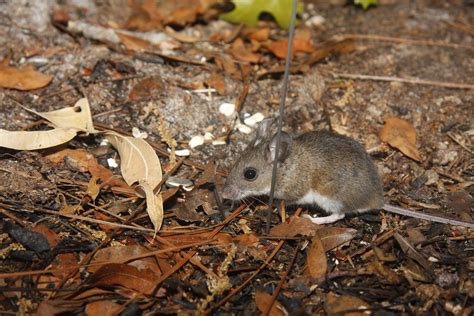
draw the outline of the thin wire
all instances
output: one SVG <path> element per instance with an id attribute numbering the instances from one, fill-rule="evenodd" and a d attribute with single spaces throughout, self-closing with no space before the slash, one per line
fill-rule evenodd
<path id="1" fill-rule="evenodd" d="M 271 216 L 276 182 L 278 160 L 280 147 L 281 143 L 281 134 L 283 117 L 286 98 L 288 87 L 288 82 L 291 58 L 291 54 L 294 35 L 295 30 L 295 26 L 297 6 L 297 0 L 293 0 L 291 20 L 290 23 L 289 35 L 285 65 L 284 75 L 282 87 L 281 92 L 281 97 L 279 107 L 279 114 L 277 134 L 276 144 L 275 151 L 275 158 L 273 164 L 271 185 L 269 197 L 269 210 L 267 215 L 266 232 L 268 234 L 270 227 Z"/>

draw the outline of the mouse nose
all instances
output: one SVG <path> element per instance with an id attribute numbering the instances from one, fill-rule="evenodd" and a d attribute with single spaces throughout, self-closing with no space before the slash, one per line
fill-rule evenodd
<path id="1" fill-rule="evenodd" d="M 225 185 L 222 191 L 221 195 L 224 199 L 235 200 L 239 198 L 239 190 L 236 186 L 232 185 Z"/>

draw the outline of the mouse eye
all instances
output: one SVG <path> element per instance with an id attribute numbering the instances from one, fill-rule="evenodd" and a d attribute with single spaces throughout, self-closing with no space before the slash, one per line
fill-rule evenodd
<path id="1" fill-rule="evenodd" d="M 255 180 L 256 179 L 258 174 L 256 169 L 251 167 L 249 167 L 245 169 L 243 174 L 246 180 L 251 181 Z"/>

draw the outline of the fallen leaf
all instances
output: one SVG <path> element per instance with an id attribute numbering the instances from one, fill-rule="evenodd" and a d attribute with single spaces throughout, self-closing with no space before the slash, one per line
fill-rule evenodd
<path id="1" fill-rule="evenodd" d="M 258 245 L 260 239 L 253 234 L 241 234 L 243 235 L 239 235 L 233 238 L 233 240 L 238 242 L 240 245 L 245 246 L 253 247 Z"/>
<path id="2" fill-rule="evenodd" d="M 111 316 L 118 315 L 122 308 L 123 308 L 122 305 L 116 303 L 108 300 L 106 301 L 95 301 L 87 304 L 84 311 L 86 316 Z"/>
<path id="3" fill-rule="evenodd" d="M 115 32 L 120 39 L 123 45 L 129 50 L 140 52 L 148 50 L 151 50 L 153 47 L 152 43 L 144 39 L 140 38 L 130 35 L 119 32 Z"/>
<path id="4" fill-rule="evenodd" d="M 258 63 L 259 62 L 261 57 L 259 54 L 253 53 L 250 49 L 246 48 L 242 39 L 241 38 L 237 38 L 233 43 L 230 48 L 229 51 L 232 55 L 232 56 L 238 60 L 246 62 L 254 63 Z"/>
<path id="5" fill-rule="evenodd" d="M 109 287 L 120 286 L 144 294 L 151 295 L 154 290 L 159 277 L 152 271 L 148 269 L 140 270 L 137 268 L 127 264 L 105 264 L 90 277 L 90 283 L 94 286 L 102 286 Z"/>
<path id="6" fill-rule="evenodd" d="M 67 159 L 69 166 L 75 166 L 79 172 L 90 172 L 92 176 L 101 179 L 104 185 L 115 187 L 123 188 L 125 192 L 133 193 L 135 195 L 131 187 L 118 177 L 110 170 L 99 164 L 95 157 L 91 154 L 84 150 L 80 149 L 72 150 L 74 149 L 63 149 L 63 150 L 44 156 L 50 161 L 57 164 Z"/>
<path id="7" fill-rule="evenodd" d="M 327 272 L 327 261 L 325 251 L 321 240 L 318 236 L 312 237 L 311 243 L 307 252 L 307 264 L 309 273 L 312 277 L 318 281 L 324 279 Z"/>
<path id="8" fill-rule="evenodd" d="M 163 90 L 163 86 L 162 82 L 152 78 L 148 78 L 140 81 L 133 87 L 128 97 L 129 97 L 130 100 L 136 100 L 145 99 L 150 97 L 154 95 L 158 92 Z"/>
<path id="9" fill-rule="evenodd" d="M 161 193 L 155 194 L 152 187 L 150 185 L 146 180 L 140 180 L 137 188 L 137 192 L 140 192 L 140 188 L 145 193 L 147 208 L 147 212 L 154 227 L 155 233 L 160 229 L 164 218 L 163 201 Z"/>
<path id="10" fill-rule="evenodd" d="M 53 111 L 47 112 L 38 112 L 34 110 L 24 107 L 27 110 L 38 115 L 52 123 L 55 128 L 72 129 L 88 133 L 97 133 L 93 125 L 91 112 L 89 103 L 87 98 L 82 98 L 77 101 L 73 107 L 68 107 Z"/>
<path id="11" fill-rule="evenodd" d="M 272 295 L 269 294 L 265 292 L 257 290 L 255 296 L 255 302 L 260 312 L 263 313 L 268 309 L 268 307 L 272 302 Z M 281 316 L 288 315 L 288 313 L 282 304 L 277 301 L 276 300 L 270 310 L 268 315 L 275 316 Z"/>
<path id="12" fill-rule="evenodd" d="M 361 316 L 368 315 L 362 310 L 370 308 L 371 306 L 364 301 L 356 297 L 347 295 L 337 295 L 332 292 L 327 294 L 325 304 L 325 310 L 327 314 L 335 315 L 354 316 Z M 345 312 L 350 310 L 354 310 L 356 309 L 361 309 L 361 311 Z"/>
<path id="13" fill-rule="evenodd" d="M 105 133 L 107 140 L 116 148 L 119 153 L 121 160 L 120 166 L 123 177 L 127 183 L 130 186 L 139 182 L 140 181 L 145 181 L 153 190 L 161 182 L 162 176 L 161 163 L 155 151 L 145 140 L 136 138 L 123 136 L 119 134 L 110 131 Z"/>
<path id="14" fill-rule="evenodd" d="M 247 34 L 247 36 L 248 38 L 256 41 L 263 42 L 267 41 L 269 38 L 270 32 L 270 28 L 266 27 L 263 28 L 254 30 L 253 30 Z"/>
<path id="15" fill-rule="evenodd" d="M 285 59 L 287 54 L 288 46 L 288 39 L 283 39 L 266 44 L 267 49 L 271 51 L 277 58 Z M 295 53 L 302 52 L 307 52 L 312 53 L 315 49 L 314 47 L 308 39 L 295 37 L 293 43 L 291 54 L 292 60 L 295 54 Z"/>
<path id="16" fill-rule="evenodd" d="M 177 40 L 184 43 L 194 43 L 200 40 L 197 38 L 193 36 L 188 35 L 182 32 L 178 32 L 176 31 L 172 28 L 168 26 L 165 29 L 165 33 L 171 37 L 172 37 Z"/>
<path id="17" fill-rule="evenodd" d="M 306 218 L 298 217 L 293 216 L 285 222 L 277 225 L 273 227 L 270 231 L 270 236 L 279 237 L 285 237 L 306 236 L 315 236 L 320 228 L 321 226 L 312 222 L 311 220 Z"/>
<path id="18" fill-rule="evenodd" d="M 87 267 L 87 270 L 91 273 L 93 273 L 100 269 L 102 263 L 123 263 L 126 258 L 130 258 L 138 255 L 142 255 L 150 252 L 148 249 L 140 245 L 129 245 L 125 246 L 121 246 L 102 248 L 98 250 Z M 140 270 L 147 269 L 154 271 L 155 275 L 160 275 L 161 273 L 158 267 L 154 256 L 144 258 L 140 259 L 131 261 L 128 265 L 134 266 Z"/>
<path id="19" fill-rule="evenodd" d="M 48 75 L 43 74 L 39 72 L 35 69 L 33 65 L 27 65 L 20 68 L 8 67 L 0 67 L 0 87 L 15 89 L 24 91 L 37 89 L 42 88 L 48 85 L 51 81 L 53 77 Z"/>
<path id="20" fill-rule="evenodd" d="M 292 6 L 293 0 L 255 0 L 251 1 L 245 0 L 233 0 L 235 7 L 233 11 L 220 15 L 220 18 L 229 22 L 236 23 L 242 23 L 248 26 L 255 27 L 262 12 L 270 13 L 275 19 L 279 26 L 285 29 L 288 29 L 290 25 Z M 298 0 L 297 9 L 297 13 L 303 13 L 303 4 Z"/>
<path id="21" fill-rule="evenodd" d="M 317 230 L 317 235 L 318 235 L 323 245 L 323 247 L 326 252 L 331 250 L 341 245 L 342 245 L 351 240 L 356 236 L 357 230 L 349 228 L 337 227 L 329 227 L 325 226 Z"/>
<path id="22" fill-rule="evenodd" d="M 226 87 L 224 77 L 221 75 L 214 72 L 205 80 L 206 85 L 210 88 L 214 88 L 221 95 L 225 95 L 226 91 Z"/>
<path id="23" fill-rule="evenodd" d="M 416 147 L 416 137 L 417 137 L 415 128 L 408 122 L 404 120 L 400 119 L 396 117 L 385 117 L 385 124 L 379 132 L 379 136 L 381 140 L 387 143 L 391 146 L 400 150 L 404 154 L 413 160 L 420 161 L 421 159 L 420 155 Z"/>
<path id="24" fill-rule="evenodd" d="M 18 150 L 38 150 L 57 146 L 66 143 L 75 137 L 78 131 L 74 129 L 66 129 L 60 128 L 44 131 L 9 131 L 0 129 L 0 147 L 3 147 Z"/>

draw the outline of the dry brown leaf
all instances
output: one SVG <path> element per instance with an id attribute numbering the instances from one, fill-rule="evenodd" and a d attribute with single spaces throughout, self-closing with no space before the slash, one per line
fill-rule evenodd
<path id="1" fill-rule="evenodd" d="M 92 176 L 88 183 L 88 187 L 87 188 L 86 193 L 94 202 L 100 192 L 100 187 L 97 182 L 97 180 L 99 179 L 94 176 Z"/>
<path id="2" fill-rule="evenodd" d="M 124 308 L 119 304 L 108 300 L 106 301 L 94 301 L 90 303 L 87 304 L 84 311 L 86 316 L 112 316 L 120 314 L 118 313 Z"/>
<path id="3" fill-rule="evenodd" d="M 148 269 L 140 270 L 137 268 L 127 264 L 107 264 L 103 266 L 91 276 L 90 281 L 94 286 L 112 287 L 117 286 L 123 287 L 137 292 L 149 295 L 153 293 L 154 290 L 159 277 L 152 271 Z"/>
<path id="4" fill-rule="evenodd" d="M 116 148 L 119 153 L 121 160 L 120 166 L 123 177 L 129 186 L 133 185 L 141 181 L 146 181 L 153 190 L 162 181 L 162 171 L 160 161 L 155 151 L 145 140 L 136 138 L 123 136 L 119 134 L 110 131 L 105 133 L 107 140 Z"/>
<path id="5" fill-rule="evenodd" d="M 255 296 L 255 302 L 260 312 L 263 313 L 268 309 L 268 305 L 271 304 L 272 299 L 272 295 L 269 294 L 265 292 L 257 290 Z M 269 313 L 269 315 L 274 316 L 284 316 L 288 314 L 283 305 L 277 301 L 275 301 Z"/>
<path id="6" fill-rule="evenodd" d="M 38 89 L 47 86 L 51 81 L 53 77 L 48 75 L 43 74 L 39 72 L 31 65 L 27 65 L 20 68 L 8 67 L 4 67 L 0 68 L 0 87 L 15 89 L 24 91 Z"/>
<path id="7" fill-rule="evenodd" d="M 301 37 L 294 37 L 293 44 L 291 54 L 291 59 L 293 59 L 295 53 L 302 52 L 312 53 L 315 49 L 310 40 L 308 40 L 305 36 L 301 35 Z M 271 51 L 277 58 L 285 59 L 287 54 L 288 44 L 288 39 L 283 39 L 276 41 L 272 42 L 266 45 L 267 49 Z"/>
<path id="8" fill-rule="evenodd" d="M 324 226 L 317 231 L 317 235 L 318 235 L 321 241 L 326 252 L 331 250 L 351 240 L 356 236 L 357 230 L 349 228 L 337 227 L 330 227 Z"/>
<path id="9" fill-rule="evenodd" d="M 312 222 L 311 220 L 306 218 L 292 216 L 288 221 L 275 226 L 270 230 L 270 236 L 281 237 L 294 237 L 299 235 L 302 236 L 315 236 L 317 232 L 321 226 Z"/>
<path id="10" fill-rule="evenodd" d="M 120 32 L 116 32 L 117 35 L 120 39 L 123 45 L 128 49 L 133 51 L 137 51 L 139 52 L 149 50 L 153 48 L 153 45 L 149 41 L 133 36 L 125 34 Z"/>
<path id="11" fill-rule="evenodd" d="M 206 85 L 210 88 L 215 88 L 220 95 L 225 95 L 226 91 L 225 81 L 223 76 L 214 72 L 210 76 L 210 77 L 205 80 Z"/>
<path id="12" fill-rule="evenodd" d="M 250 49 L 246 48 L 242 39 L 241 38 L 237 38 L 233 43 L 229 51 L 232 55 L 232 56 L 238 60 L 246 62 L 254 63 L 258 63 L 260 61 L 261 57 L 259 54 L 253 53 Z"/>
<path id="13" fill-rule="evenodd" d="M 312 238 L 310 246 L 307 253 L 307 264 L 309 273 L 314 279 L 319 280 L 323 280 L 327 272 L 327 261 L 325 251 L 323 245 L 318 235 Z"/>
<path id="14" fill-rule="evenodd" d="M 385 124 L 379 132 L 379 136 L 381 140 L 387 143 L 391 146 L 398 149 L 405 155 L 412 159 L 417 161 L 421 161 L 420 155 L 416 147 L 416 138 L 417 136 L 415 128 L 408 122 L 404 120 L 400 119 L 396 117 L 385 117 Z"/>
<path id="15" fill-rule="evenodd" d="M 0 147 L 3 147 L 18 150 L 38 150 L 57 146 L 66 143 L 75 137 L 78 131 L 74 129 L 65 129 L 61 128 L 59 129 L 55 129 L 44 131 L 9 131 L 0 129 Z"/>
<path id="16" fill-rule="evenodd" d="M 87 98 L 82 98 L 77 101 L 73 107 L 68 107 L 53 111 L 47 112 L 38 112 L 34 110 L 24 107 L 25 109 L 42 117 L 52 123 L 54 127 L 59 128 L 70 129 L 74 129 L 78 131 L 89 133 L 97 133 L 93 125 L 89 102 L 88 102 Z"/>
<path id="17" fill-rule="evenodd" d="M 129 97 L 130 100 L 136 100 L 145 99 L 150 97 L 154 95 L 156 91 L 162 91 L 163 87 L 163 85 L 161 81 L 156 80 L 152 78 L 148 78 L 138 82 L 132 89 L 128 97 Z"/>
<path id="18" fill-rule="evenodd" d="M 145 140 L 136 138 L 128 137 L 112 132 L 106 132 L 106 138 L 117 150 L 121 158 L 121 163 L 120 163 L 122 175 L 129 186 L 139 183 L 136 189 L 138 195 L 146 197 L 147 207 L 147 212 L 154 226 L 155 233 L 160 229 L 163 219 L 163 203 L 161 194 L 156 196 L 153 191 L 162 179 L 162 172 L 160 160 L 154 150 Z"/>
<path id="19" fill-rule="evenodd" d="M 168 26 L 165 29 L 165 33 L 171 37 L 172 37 L 177 40 L 184 43 L 194 43 L 200 40 L 200 39 L 193 36 L 188 35 L 184 33 L 175 31 L 174 29 Z"/>
<path id="20" fill-rule="evenodd" d="M 128 258 L 129 258 L 147 253 L 151 251 L 140 245 L 129 245 L 125 246 L 121 246 L 102 248 L 98 250 L 92 259 L 90 265 L 88 265 L 87 270 L 92 273 L 96 272 L 101 266 L 100 263 L 122 263 Z M 128 264 L 137 268 L 140 270 L 147 269 L 154 271 L 156 275 L 160 275 L 161 273 L 157 265 L 155 258 L 151 256 L 137 260 L 134 260 L 129 263 Z"/>
<path id="21" fill-rule="evenodd" d="M 371 306 L 359 298 L 353 296 L 343 295 L 339 296 L 331 292 L 326 296 L 325 308 L 326 314 L 342 314 L 345 316 L 362 316 L 367 315 L 363 311 L 353 311 L 353 310 L 362 309 L 367 309 Z M 344 312 L 352 310 L 353 312 Z"/>
<path id="22" fill-rule="evenodd" d="M 79 172 L 90 172 L 92 176 L 99 178 L 103 183 L 105 185 L 122 188 L 126 191 L 134 193 L 130 186 L 127 184 L 120 178 L 114 175 L 112 171 L 99 164 L 95 157 L 91 154 L 84 150 L 78 149 L 75 150 L 71 149 L 63 149 L 63 150 L 44 156 L 53 163 L 60 163 L 67 158 L 69 166 L 74 166 Z"/>
<path id="23" fill-rule="evenodd" d="M 267 41 L 269 38 L 270 32 L 270 28 L 266 27 L 260 29 L 251 31 L 247 36 L 248 38 L 256 41 L 263 42 Z"/>
<path id="24" fill-rule="evenodd" d="M 259 238 L 252 234 L 245 234 L 241 235 L 235 236 L 233 240 L 238 242 L 240 245 L 244 246 L 248 246 L 252 247 L 257 246 L 259 242 Z"/>

